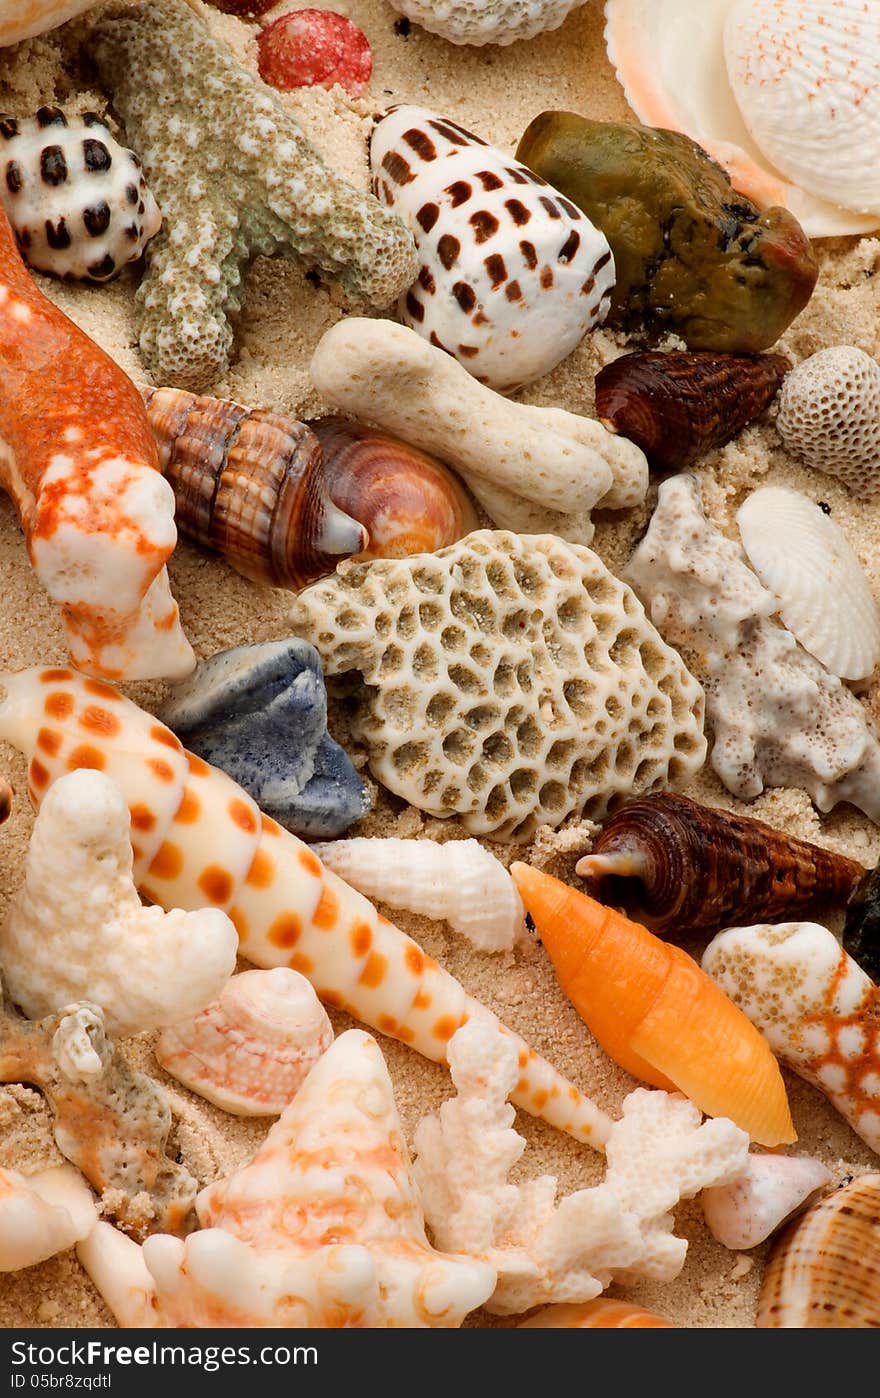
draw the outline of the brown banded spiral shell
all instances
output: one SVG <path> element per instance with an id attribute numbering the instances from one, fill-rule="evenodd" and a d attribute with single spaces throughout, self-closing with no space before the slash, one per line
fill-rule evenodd
<path id="1" fill-rule="evenodd" d="M 782 355 L 770 354 L 755 356 L 723 353 L 721 352 L 637 352 L 621 356 L 600 370 L 595 382 L 597 416 L 606 428 L 631 440 L 644 451 L 651 467 L 658 471 L 679 471 L 712 449 L 725 445 L 769 407 L 792 364 Z"/>
<path id="2" fill-rule="evenodd" d="M 760 821 L 708 807 L 676 793 L 666 792 L 627 801 L 606 821 L 591 851 L 575 868 L 605 903 L 619 904 L 660 937 L 685 933 L 714 933 L 729 926 L 798 919 L 809 910 L 824 905 L 844 904 L 865 873 L 861 864 L 776 830 Z"/>
<path id="3" fill-rule="evenodd" d="M 370 540 L 359 559 L 400 558 L 447 547 L 478 527 L 478 516 L 465 489 L 447 467 L 436 458 L 392 436 L 333 415 L 307 423 L 321 444 L 328 492 L 336 505 L 365 526 Z"/>
<path id="4" fill-rule="evenodd" d="M 11 813 L 13 793 L 9 783 L 4 779 L 0 777 L 0 824 L 5 823 Z"/>
<path id="5" fill-rule="evenodd" d="M 822 1199 L 782 1234 L 769 1256 L 763 1279 L 756 1325 L 760 1328 L 880 1328 L 880 1174 L 865 1174 Z"/>
<path id="6" fill-rule="evenodd" d="M 320 444 L 312 432 L 294 418 L 268 411 L 248 409 L 231 401 L 198 396 L 182 390 L 143 388 L 142 393 L 159 452 L 160 466 L 175 493 L 177 525 L 183 533 L 203 546 L 219 553 L 247 579 L 295 591 L 333 571 L 339 562 L 359 552 L 367 542 L 365 529 L 335 506 L 327 491 Z"/>

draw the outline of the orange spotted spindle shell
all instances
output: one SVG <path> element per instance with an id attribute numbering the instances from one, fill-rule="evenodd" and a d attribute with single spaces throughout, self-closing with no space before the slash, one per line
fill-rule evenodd
<path id="1" fill-rule="evenodd" d="M 271 820 L 229 776 L 186 751 L 169 729 L 116 691 L 67 670 L 28 670 L 0 675 L 6 694 L 0 705 L 0 735 L 29 757 L 29 791 L 37 807 L 52 782 L 64 773 L 86 765 L 104 771 L 119 784 L 131 811 L 134 879 L 141 893 L 165 909 L 216 906 L 226 911 L 239 933 L 241 954 L 260 967 L 288 966 L 309 978 L 321 999 L 414 1048 L 436 1062 L 446 1063 L 449 1038 L 471 1017 L 479 1017 L 510 1033 L 443 968 L 406 935 L 379 914 L 370 902 L 328 870 L 305 844 Z M 516 1035 L 510 1035 L 518 1049 L 521 1076 L 511 1098 L 519 1106 L 578 1138 L 601 1148 L 611 1128 L 611 1119 Z"/>

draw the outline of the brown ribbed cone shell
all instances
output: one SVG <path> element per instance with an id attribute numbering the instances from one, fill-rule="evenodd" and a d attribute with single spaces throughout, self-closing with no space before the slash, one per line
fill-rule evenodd
<path id="1" fill-rule="evenodd" d="M 595 382 L 597 415 L 606 427 L 636 443 L 644 452 L 651 468 L 659 472 L 679 471 L 712 449 L 723 446 L 767 409 L 792 366 L 785 357 L 774 353 L 757 356 L 707 352 L 637 352 L 622 356 L 600 370 Z"/>
<path id="2" fill-rule="evenodd" d="M 763 1278 L 757 1321 L 757 1328 L 880 1328 L 880 1173 L 861 1176 L 823 1199 L 782 1233 L 770 1254 Z"/>
<path id="3" fill-rule="evenodd" d="M 0 824 L 4 823 L 9 817 L 11 813 L 13 793 L 9 783 L 4 779 L 0 778 Z"/>
<path id="4" fill-rule="evenodd" d="M 589 855 L 576 868 L 604 903 L 622 907 L 660 936 L 694 933 L 712 934 L 730 926 L 801 919 L 806 912 L 824 905 L 844 905 L 865 873 L 860 864 L 788 835 L 758 821 L 706 806 L 676 793 L 668 792 L 627 801 L 606 821 Z M 590 865 L 596 856 L 636 857 L 640 865 L 638 873 L 604 874 Z"/>
<path id="5" fill-rule="evenodd" d="M 251 411 L 231 401 L 196 396 L 180 389 L 141 389 L 159 452 L 160 464 L 175 493 L 177 525 L 183 533 L 203 546 L 218 552 L 244 576 L 261 583 L 297 590 L 333 571 L 339 562 L 359 552 L 366 541 L 363 528 L 334 505 L 327 491 L 321 447 L 311 430 L 295 419 L 268 411 Z"/>
<path id="6" fill-rule="evenodd" d="M 476 512 L 462 484 L 441 461 L 388 435 L 334 415 L 308 423 L 320 442 L 324 452 L 327 488 L 335 504 L 366 527 L 370 542 L 359 558 L 396 558 L 436 551 L 453 543 L 480 526 Z"/>

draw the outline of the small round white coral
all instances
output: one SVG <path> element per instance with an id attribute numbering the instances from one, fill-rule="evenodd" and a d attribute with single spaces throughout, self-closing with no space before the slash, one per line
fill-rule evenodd
<path id="1" fill-rule="evenodd" d="M 12 999 L 32 1018 L 43 1017 L 83 998 L 102 1008 L 108 1033 L 123 1036 L 175 1023 L 196 1013 L 217 996 L 234 969 L 238 935 L 227 916 L 217 908 L 187 912 L 142 906 L 133 882 L 129 811 L 119 787 L 103 773 L 83 768 L 59 779 L 46 795 L 37 818 L 28 855 L 25 881 L 0 932 L 0 962 Z"/>
<path id="2" fill-rule="evenodd" d="M 819 351 L 787 375 L 780 393 L 777 429 L 788 451 L 809 466 L 838 477 L 854 495 L 867 499 L 880 493 L 880 365 L 865 352 L 852 346 L 839 345 Z"/>

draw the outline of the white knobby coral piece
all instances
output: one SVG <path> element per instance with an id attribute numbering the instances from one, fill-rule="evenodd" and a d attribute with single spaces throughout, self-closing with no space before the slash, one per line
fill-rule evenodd
<path id="1" fill-rule="evenodd" d="M 738 510 L 737 521 L 747 558 L 764 585 L 778 598 L 780 618 L 801 645 L 834 675 L 854 682 L 868 679 L 880 659 L 880 614 L 860 563 L 842 530 L 819 506 L 797 491 L 784 487 L 767 486 L 753 492 Z"/>
<path id="2" fill-rule="evenodd" d="M 357 838 L 317 844 L 313 847 L 323 864 L 371 899 L 397 909 L 405 909 L 434 920 L 444 920 L 480 951 L 489 952 L 512 949 L 516 939 L 525 929 L 525 909 L 511 877 L 499 860 L 475 840 L 440 842 L 429 840 Z"/>
<path id="3" fill-rule="evenodd" d="M 522 840 L 540 824 L 558 825 L 570 814 L 602 816 L 612 798 L 688 779 L 705 761 L 701 690 L 674 651 L 663 643 L 634 594 L 592 552 L 549 535 L 527 536 L 484 530 L 433 554 L 342 566 L 335 576 L 300 592 L 290 613 L 294 631 L 316 645 L 328 676 L 360 670 L 364 679 L 351 732 L 367 746 L 372 774 L 397 795 L 435 816 L 460 815 L 468 832 Z"/>
<path id="4" fill-rule="evenodd" d="M 98 770 L 81 769 L 60 778 L 46 795 L 36 821 L 27 860 L 25 881 L 0 932 L 0 959 L 11 995 L 30 1018 L 40 1018 L 83 998 L 101 1007 L 108 1032 L 119 1037 L 181 1021 L 217 996 L 234 968 L 238 936 L 226 915 L 215 907 L 189 912 L 142 906 L 133 882 L 129 811 L 118 785 Z"/>
<path id="5" fill-rule="evenodd" d="M 607 1173 L 603 1183 L 556 1200 L 557 1179 L 547 1175 L 520 1185 L 508 1184 L 508 1174 L 525 1149 L 525 1140 L 513 1129 L 514 1111 L 505 1100 L 518 1074 L 517 1053 L 493 1027 L 472 1019 L 455 1033 L 449 1047 L 450 1067 L 458 1095 L 420 1123 L 415 1134 L 415 1174 L 435 1241 L 443 1249 L 483 1258 L 498 1270 L 498 1285 L 486 1309 L 498 1314 L 514 1314 L 543 1303 L 586 1301 L 599 1294 L 615 1276 L 630 1274 L 671 1281 L 682 1268 L 688 1243 L 674 1236 L 672 1208 L 704 1187 L 728 1183 L 745 1171 L 748 1154 L 748 1135 L 724 1118 L 702 1123 L 699 1109 L 679 1095 L 640 1089 L 629 1095 L 606 1143 Z"/>
<path id="6" fill-rule="evenodd" d="M 853 346 L 839 345 L 816 352 L 786 376 L 778 400 L 777 430 L 788 452 L 810 467 L 837 477 L 857 498 L 870 499 L 880 493 L 880 365 L 864 351 Z"/>
<path id="7" fill-rule="evenodd" d="M 71 1247 L 79 1241 L 86 1238 L 96 1224 L 98 1216 L 92 1195 L 78 1171 L 68 1165 L 51 1168 L 27 1177 L 14 1170 L 0 1168 L 0 1272 L 10 1272 L 29 1267 Z"/>
<path id="8" fill-rule="evenodd" d="M 157 1061 L 169 1073 L 204 1098 L 232 1114 L 248 1116 L 278 1115 L 295 1096 L 315 1062 L 334 1040 L 331 1022 L 307 978 L 292 969 L 280 967 L 267 970 L 253 970 L 231 977 L 219 997 L 191 1019 L 163 1030 L 155 1049 Z"/>
<path id="9" fill-rule="evenodd" d="M 731 928 L 717 935 L 703 953 L 702 967 L 766 1037 L 776 1056 L 827 1097 L 874 1152 L 880 1150 L 880 990 L 827 929 L 815 923 L 793 922 Z"/>
<path id="10" fill-rule="evenodd" d="M 558 28 L 572 10 L 583 4 L 585 0 L 391 0 L 392 7 L 428 31 L 458 45 L 484 46 L 489 44 L 503 46 Z"/>
<path id="11" fill-rule="evenodd" d="M 690 660 L 706 691 L 707 716 L 715 732 L 711 764 L 729 790 L 740 799 L 753 799 L 768 785 L 805 789 L 823 812 L 843 801 L 852 802 L 874 821 L 880 821 L 880 744 L 870 728 L 865 710 L 849 689 L 798 645 L 793 635 L 773 619 L 780 604 L 748 567 L 741 548 L 708 522 L 703 512 L 699 483 L 690 475 L 676 475 L 663 483 L 649 529 L 624 572 L 666 640 Z"/>
<path id="12" fill-rule="evenodd" d="M 704 1190 L 700 1197 L 706 1223 L 713 1236 L 726 1247 L 733 1250 L 747 1250 L 756 1246 L 814 1199 L 832 1181 L 831 1171 L 815 1158 L 754 1153 L 750 1154 L 746 1172 L 731 1183 Z"/>
<path id="13" fill-rule="evenodd" d="M 534 532 L 551 532 L 588 544 L 593 533 L 587 512 L 593 508 L 619 509 L 643 502 L 648 484 L 647 461 L 638 446 L 607 431 L 597 421 L 560 410 L 512 402 L 479 383 L 453 359 L 406 327 L 387 321 L 347 317 L 324 334 L 313 355 L 310 375 L 323 398 L 339 410 L 391 433 L 435 455 L 459 472 L 497 525 L 520 532 L 525 526 L 524 513 L 537 508 L 541 513 L 527 526 Z"/>
<path id="14" fill-rule="evenodd" d="M 191 1326 L 427 1327 L 454 1328 L 492 1293 L 496 1272 L 485 1260 L 440 1254 L 426 1240 L 423 1214 L 387 1070 L 376 1041 L 358 1029 L 342 1033 L 319 1060 L 248 1166 L 204 1189 L 195 1202 L 202 1230 L 184 1240 L 156 1234 L 135 1251 L 112 1230 L 100 1229 L 79 1250 L 80 1258 L 122 1325 Z"/>

